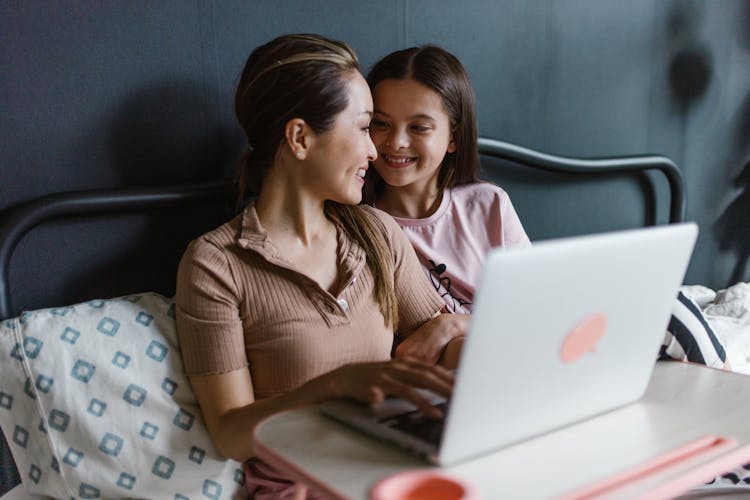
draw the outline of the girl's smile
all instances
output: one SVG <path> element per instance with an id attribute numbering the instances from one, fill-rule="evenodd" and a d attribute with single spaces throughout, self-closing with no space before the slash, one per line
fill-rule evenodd
<path id="1" fill-rule="evenodd" d="M 414 156 L 389 155 L 385 153 L 381 154 L 382 160 L 386 163 L 392 168 L 404 168 L 410 166 L 418 160 L 418 157 Z"/>

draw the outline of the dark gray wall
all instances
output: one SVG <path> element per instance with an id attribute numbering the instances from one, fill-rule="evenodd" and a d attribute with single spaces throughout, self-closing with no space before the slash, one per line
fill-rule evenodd
<path id="1" fill-rule="evenodd" d="M 478 94 L 480 133 L 553 153 L 580 156 L 662 153 L 677 161 L 685 174 L 688 190 L 688 218 L 698 222 L 702 232 L 686 281 L 720 288 L 749 275 L 736 264 L 744 264 L 750 252 L 750 172 L 738 177 L 750 154 L 750 3 L 744 0 L 673 1 L 651 0 L 491 0 L 289 1 L 57 2 L 0 1 L 0 208 L 52 191 L 115 186 L 141 186 L 229 177 L 242 140 L 231 113 L 233 86 L 249 50 L 277 35 L 288 32 L 317 32 L 348 41 L 357 50 L 365 71 L 379 57 L 395 49 L 422 43 L 439 43 L 460 57 L 470 72 Z M 31 260 L 15 264 L 29 269 Z"/>

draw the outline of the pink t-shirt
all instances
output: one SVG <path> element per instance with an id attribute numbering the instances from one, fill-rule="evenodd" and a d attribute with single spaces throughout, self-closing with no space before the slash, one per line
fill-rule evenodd
<path id="1" fill-rule="evenodd" d="M 502 188 L 487 182 L 457 186 L 446 190 L 438 210 L 432 216 L 422 219 L 394 218 L 404 231 L 414 247 L 420 262 L 432 284 L 446 302 L 449 311 L 459 313 L 470 313 L 475 289 L 479 279 L 484 258 L 492 247 L 524 247 L 532 245 L 507 194 Z"/>

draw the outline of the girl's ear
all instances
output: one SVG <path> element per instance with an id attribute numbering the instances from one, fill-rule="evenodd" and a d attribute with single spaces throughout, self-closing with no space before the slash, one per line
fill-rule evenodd
<path id="1" fill-rule="evenodd" d="M 454 131 L 451 131 L 450 140 L 447 149 L 447 153 L 454 153 L 456 150 L 456 146 L 454 138 Z"/>
<path id="2" fill-rule="evenodd" d="M 285 141 L 293 156 L 299 160 L 305 159 L 309 150 L 311 138 L 311 131 L 304 120 L 300 118 L 293 118 L 286 123 L 285 128 Z"/>

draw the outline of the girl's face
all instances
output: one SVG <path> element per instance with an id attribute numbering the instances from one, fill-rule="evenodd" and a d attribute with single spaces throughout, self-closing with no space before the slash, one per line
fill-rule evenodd
<path id="1" fill-rule="evenodd" d="M 449 117 L 444 107 L 440 96 L 428 87 L 412 79 L 398 80 L 382 80 L 373 90 L 374 114 L 370 127 L 370 133 L 378 153 L 378 158 L 372 163 L 387 185 L 394 187 L 415 187 L 421 192 L 432 192 L 436 189 L 439 169 L 446 154 L 455 151 Z"/>

